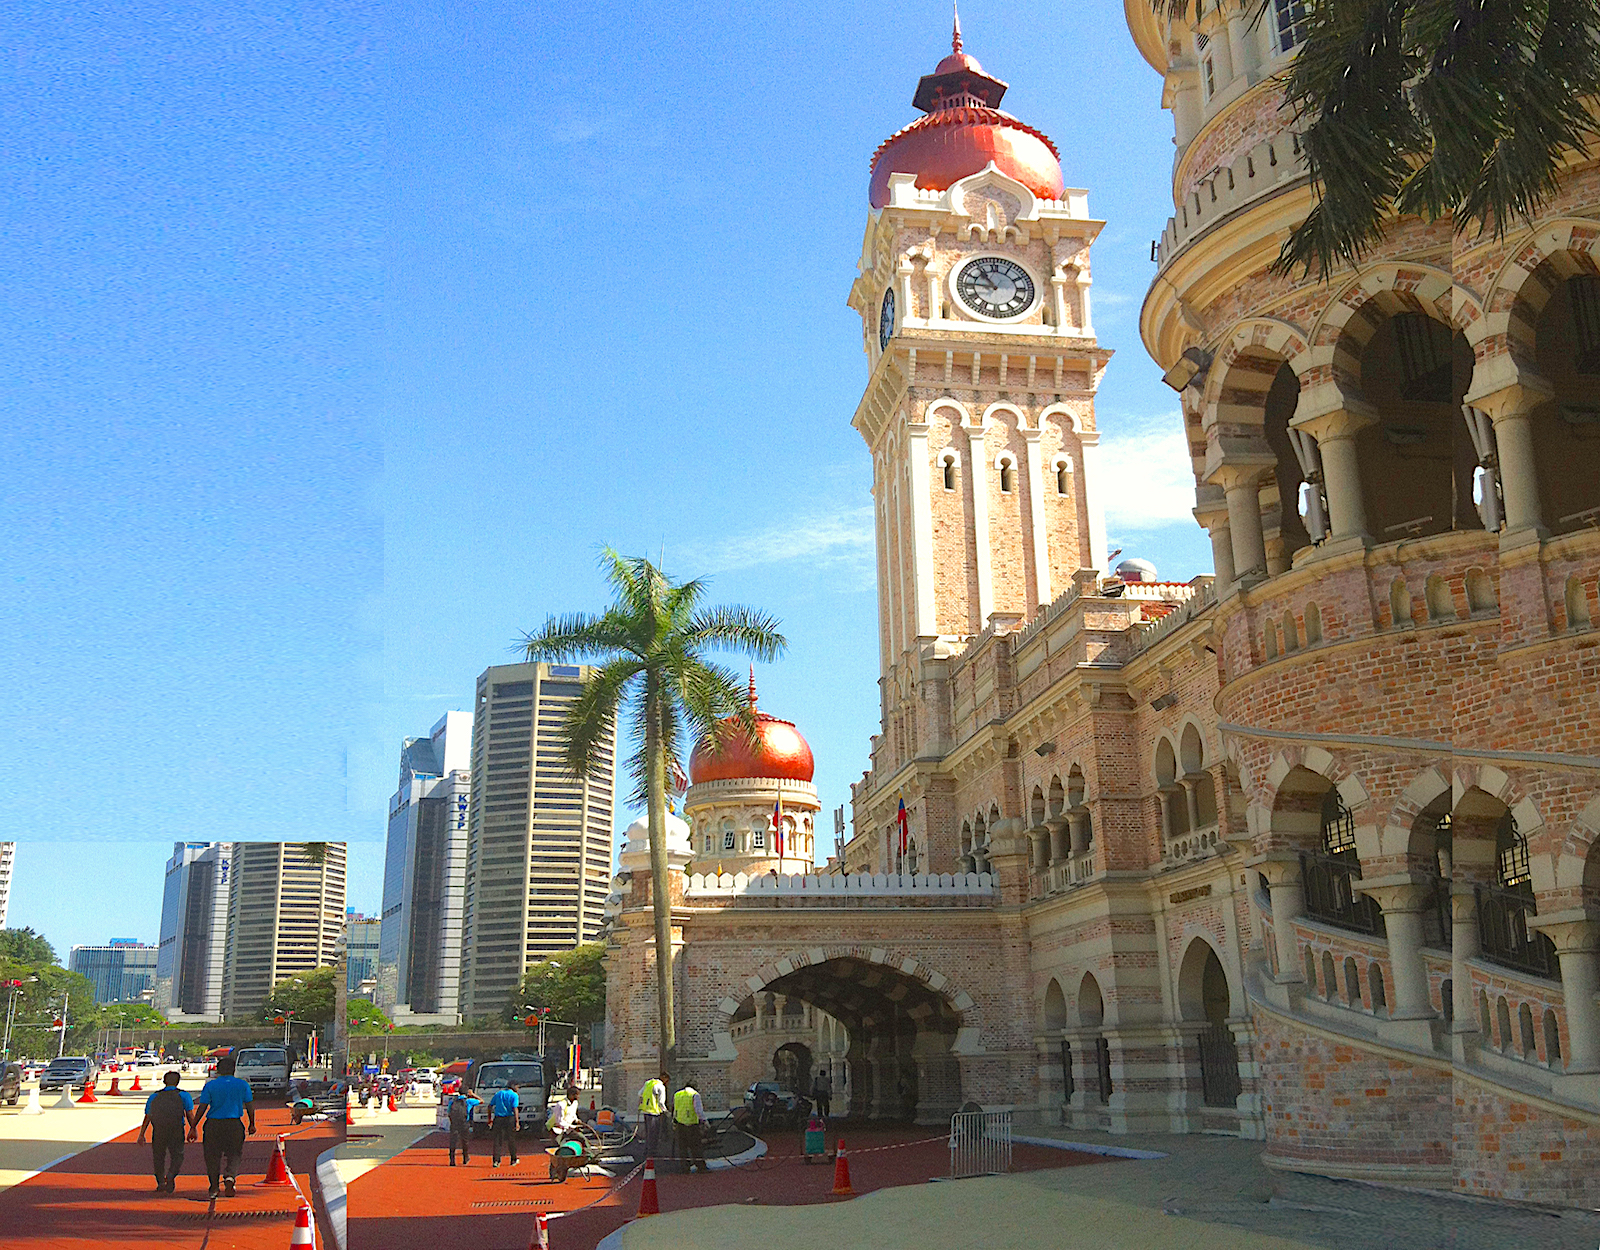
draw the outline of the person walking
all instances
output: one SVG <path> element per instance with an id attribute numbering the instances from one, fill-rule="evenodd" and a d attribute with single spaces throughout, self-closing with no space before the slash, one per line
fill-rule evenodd
<path id="1" fill-rule="evenodd" d="M 144 1118 L 139 1130 L 138 1143 L 143 1146 L 147 1127 L 150 1131 L 156 1192 L 175 1193 L 175 1179 L 182 1169 L 187 1118 L 195 1105 L 191 1094 L 178 1088 L 181 1076 L 176 1070 L 165 1073 L 162 1088 L 152 1093 L 145 1104 Z"/>
<path id="2" fill-rule="evenodd" d="M 514 1167 L 518 1162 L 516 1138 L 520 1100 L 517 1091 L 508 1085 L 496 1091 L 490 1100 L 492 1163 L 493 1168 L 500 1168 L 502 1152 L 509 1155 L 510 1165 Z"/>
<path id="3" fill-rule="evenodd" d="M 704 1172 L 710 1171 L 705 1159 L 701 1142 L 701 1127 L 704 1120 L 704 1111 L 699 1092 L 688 1083 L 674 1095 L 674 1115 L 680 1146 L 680 1155 L 685 1161 L 687 1170 L 692 1172 L 697 1167 Z"/>
<path id="4" fill-rule="evenodd" d="M 469 1142 L 473 1110 L 480 1105 L 479 1100 L 468 1095 L 457 1093 L 448 1105 L 449 1139 L 448 1153 L 449 1166 L 456 1166 L 456 1151 L 459 1143 L 462 1167 L 469 1164 Z"/>
<path id="5" fill-rule="evenodd" d="M 664 1128 L 666 1124 L 667 1088 L 668 1075 L 663 1072 L 660 1076 L 647 1080 L 642 1088 L 640 1096 L 640 1112 L 644 1135 L 646 1157 L 658 1157 Z"/>
<path id="6" fill-rule="evenodd" d="M 202 1142 L 210 1184 L 209 1198 L 219 1197 L 219 1176 L 223 1187 L 221 1196 L 234 1197 L 238 1165 L 246 1137 L 257 1132 L 252 1090 L 249 1083 L 235 1076 L 236 1058 L 231 1052 L 218 1059 L 215 1076 L 206 1083 L 189 1114 L 191 1133 L 197 1127 L 201 1118 L 205 1119 Z"/>
<path id="7" fill-rule="evenodd" d="M 829 1117 L 831 1109 L 831 1095 L 832 1091 L 831 1076 L 826 1069 L 819 1068 L 813 1080 L 811 1095 L 817 1111 L 825 1120 Z"/>

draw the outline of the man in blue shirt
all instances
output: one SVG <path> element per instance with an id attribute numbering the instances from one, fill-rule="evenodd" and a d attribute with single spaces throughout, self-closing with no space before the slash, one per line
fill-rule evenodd
<path id="1" fill-rule="evenodd" d="M 492 1167 L 500 1167 L 502 1148 L 508 1153 L 511 1166 L 515 1167 L 518 1161 L 515 1137 L 520 1099 L 516 1090 L 508 1086 L 496 1091 L 490 1101 L 492 1152 Z"/>
<path id="2" fill-rule="evenodd" d="M 174 1070 L 165 1073 L 163 1088 L 152 1093 L 146 1102 L 144 1118 L 139 1130 L 138 1144 L 144 1144 L 146 1129 L 151 1130 L 154 1172 L 157 1193 L 175 1193 L 175 1180 L 183 1165 L 186 1119 L 193 1109 L 193 1100 L 189 1093 L 179 1089 L 180 1074 Z M 170 1156 L 170 1170 L 166 1166 Z"/>
<path id="3" fill-rule="evenodd" d="M 469 1163 L 469 1145 L 471 1118 L 474 1110 L 480 1105 L 479 1100 L 469 1095 L 457 1093 L 448 1104 L 449 1142 L 448 1150 L 450 1167 L 456 1166 L 456 1152 L 459 1145 L 462 1167 Z"/>
<path id="4" fill-rule="evenodd" d="M 203 1150 L 210 1182 L 209 1198 L 219 1197 L 219 1174 L 225 1186 L 224 1197 L 234 1197 L 237 1169 L 246 1135 L 244 1117 L 248 1116 L 248 1133 L 255 1134 L 256 1128 L 252 1091 L 249 1083 L 235 1076 L 236 1057 L 229 1053 L 218 1060 L 215 1077 L 204 1086 L 190 1114 L 191 1131 L 204 1115 Z"/>

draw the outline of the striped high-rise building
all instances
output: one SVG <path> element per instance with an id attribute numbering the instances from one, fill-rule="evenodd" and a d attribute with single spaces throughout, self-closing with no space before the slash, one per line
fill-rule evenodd
<path id="1" fill-rule="evenodd" d="M 345 919 L 346 877 L 346 844 L 328 842 L 320 864 L 301 842 L 242 842 L 233 844 L 229 888 L 228 939 L 222 994 L 223 1014 L 230 1020 L 253 1023 L 264 1000 L 278 980 L 336 962 L 336 948 Z"/>
<path id="2" fill-rule="evenodd" d="M 462 969 L 462 1011 L 469 1019 L 503 1009 L 527 966 L 597 937 L 611 873 L 614 808 L 614 729 L 601 751 L 602 765 L 586 779 L 577 779 L 562 766 L 559 733 L 564 718 L 590 672 L 587 667 L 529 663 L 488 668 L 478 679 L 474 709 Z"/>

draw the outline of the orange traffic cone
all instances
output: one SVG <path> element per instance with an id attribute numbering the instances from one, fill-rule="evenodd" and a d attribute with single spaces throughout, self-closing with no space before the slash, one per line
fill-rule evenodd
<path id="1" fill-rule="evenodd" d="M 346 1126 L 354 1126 L 356 1123 L 353 1113 L 353 1109 L 347 1101 L 346 1112 Z"/>
<path id="2" fill-rule="evenodd" d="M 835 1172 L 833 1194 L 841 1196 L 855 1196 L 855 1192 L 852 1187 L 848 1162 L 846 1155 L 845 1144 L 842 1138 L 837 1143 Z"/>
<path id="3" fill-rule="evenodd" d="M 114 1073 L 108 1093 L 110 1095 L 119 1095 L 121 1092 L 119 1088 L 119 1077 Z"/>
<path id="4" fill-rule="evenodd" d="M 293 1182 L 286 1165 L 283 1145 L 285 1138 L 280 1135 L 266 1175 L 261 1181 L 256 1182 L 256 1186 L 293 1187 Z"/>
<path id="5" fill-rule="evenodd" d="M 596 1100 L 595 1095 L 592 1091 L 591 1098 L 590 1111 L 596 1111 Z"/>
<path id="6" fill-rule="evenodd" d="M 98 1099 L 94 1091 L 94 1078 L 88 1077 L 85 1081 L 83 1092 L 78 1100 L 80 1104 L 89 1103 L 96 1103 Z"/>
<path id="7" fill-rule="evenodd" d="M 310 1208 L 302 1202 L 299 1208 L 289 1247 L 308 1246 L 314 1247 L 315 1243 L 310 1216 Z"/>
<path id="8" fill-rule="evenodd" d="M 142 1092 L 142 1085 L 139 1074 L 135 1072 L 134 1078 L 130 1088 L 130 1092 L 135 1093 Z"/>
<path id="9" fill-rule="evenodd" d="M 636 1218 L 641 1218 L 652 1215 L 660 1214 L 660 1210 L 655 1171 L 655 1162 L 653 1158 L 646 1158 L 644 1166 L 644 1178 L 640 1204 Z"/>
<path id="10" fill-rule="evenodd" d="M 397 1111 L 397 1107 L 395 1098 L 392 1092 L 388 1095 L 387 1106 L 387 1110 L 392 1113 Z"/>
<path id="11" fill-rule="evenodd" d="M 548 1250 L 549 1244 L 547 1226 L 547 1219 L 544 1214 L 535 1212 L 535 1218 L 536 1222 L 532 1234 L 528 1250 Z"/>

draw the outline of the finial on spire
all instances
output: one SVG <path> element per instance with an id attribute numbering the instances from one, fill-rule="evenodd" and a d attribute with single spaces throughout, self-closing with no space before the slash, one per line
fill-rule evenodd
<path id="1" fill-rule="evenodd" d="M 750 707 L 753 713 L 757 705 L 757 695 L 753 664 L 749 666 L 749 685 L 748 690 Z"/>
<path id="2" fill-rule="evenodd" d="M 959 16 L 959 10 L 958 1 L 952 5 L 954 9 L 954 22 L 952 44 L 953 52 L 957 54 L 962 53 L 963 45 Z"/>

